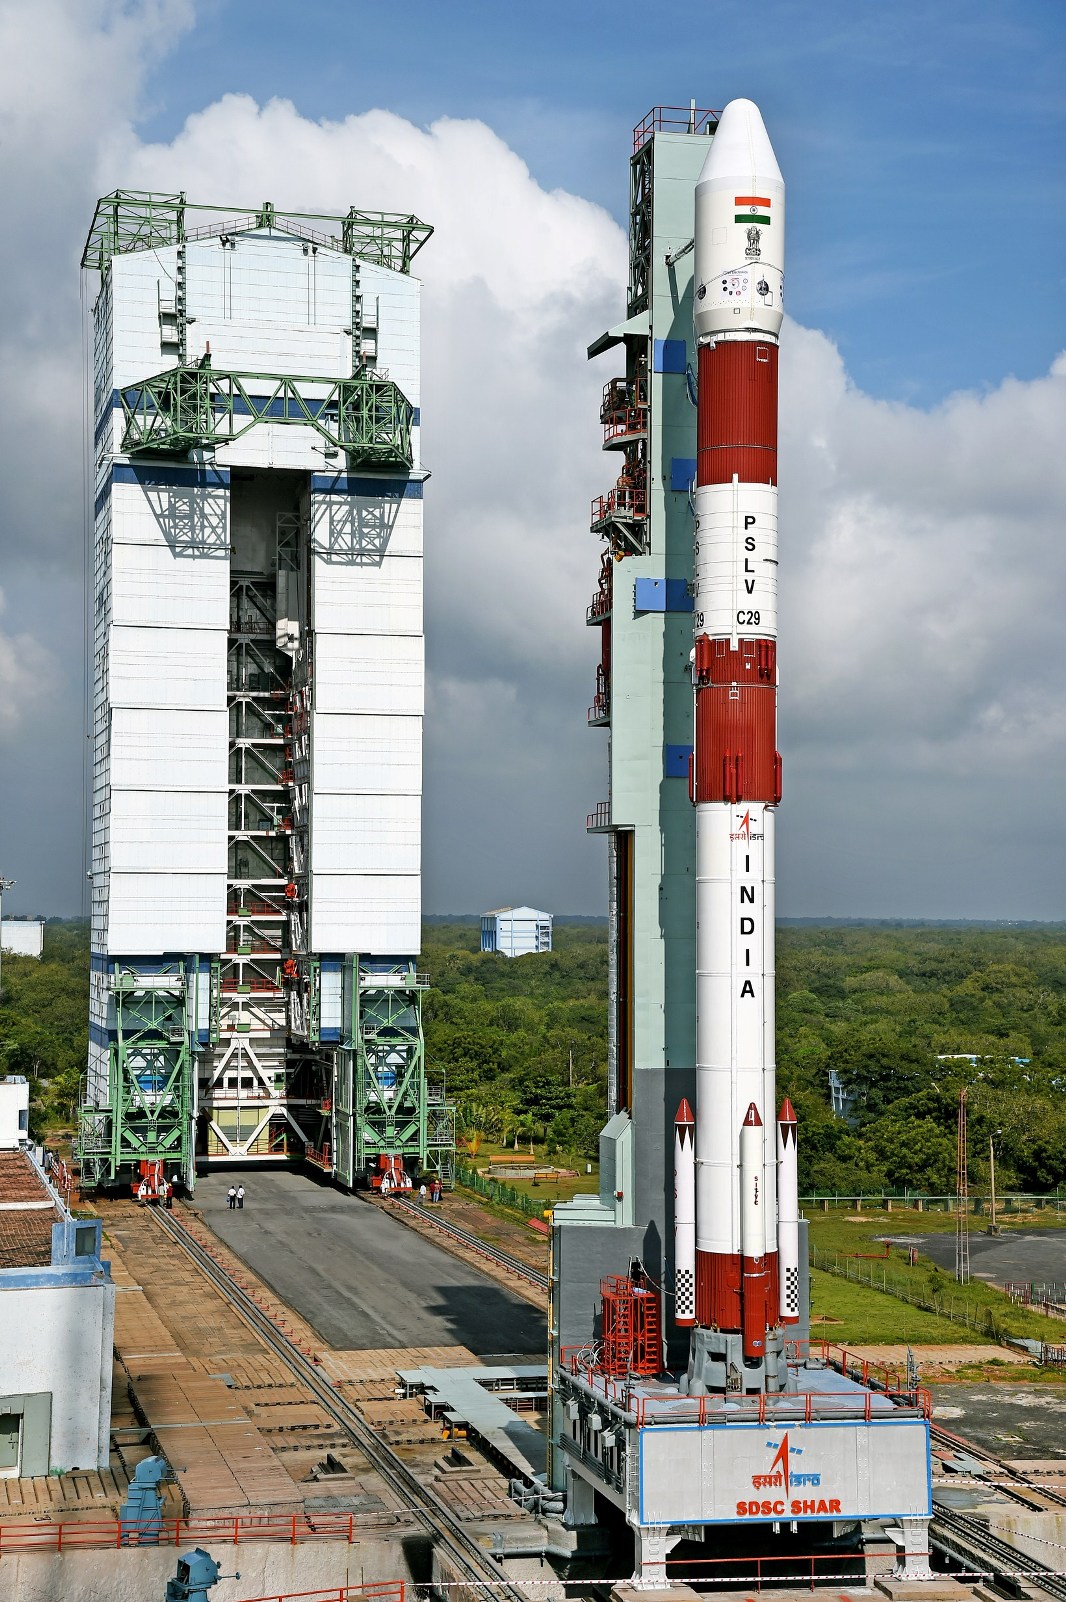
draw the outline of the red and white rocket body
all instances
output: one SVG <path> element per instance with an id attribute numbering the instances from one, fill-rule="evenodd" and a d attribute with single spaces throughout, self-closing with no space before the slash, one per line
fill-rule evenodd
<path id="1" fill-rule="evenodd" d="M 695 1322 L 703 1327 L 742 1334 L 744 1358 L 755 1363 L 766 1354 L 766 1332 L 779 1326 L 778 1149 L 775 1110 L 775 917 L 774 818 L 781 795 L 781 764 L 776 742 L 777 676 L 777 465 L 778 337 L 781 326 L 785 189 L 758 107 L 739 99 L 724 108 L 697 185 L 695 204 L 694 322 L 698 367 L 694 655 L 695 724 L 692 792 L 697 818 L 696 1294 Z"/>

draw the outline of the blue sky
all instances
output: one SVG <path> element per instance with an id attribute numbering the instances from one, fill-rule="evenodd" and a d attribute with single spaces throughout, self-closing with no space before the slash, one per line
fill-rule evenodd
<path id="1" fill-rule="evenodd" d="M 525 159 L 537 181 L 597 200 L 624 221 L 626 153 L 630 127 L 655 103 L 719 105 L 740 94 L 759 101 L 789 181 L 790 200 L 789 310 L 837 339 L 854 381 L 873 394 L 929 405 L 956 389 L 993 386 L 1006 376 L 1033 377 L 1063 342 L 1066 218 L 1066 6 L 1056 0 L 765 0 L 759 5 L 595 4 L 541 0 L 533 6 L 408 0 L 403 7 L 332 0 L 199 0 L 196 24 L 149 82 L 140 134 L 147 139 L 171 139 L 191 110 L 231 91 L 290 98 L 306 118 L 337 118 L 382 105 L 421 125 L 443 116 L 482 118 Z"/>

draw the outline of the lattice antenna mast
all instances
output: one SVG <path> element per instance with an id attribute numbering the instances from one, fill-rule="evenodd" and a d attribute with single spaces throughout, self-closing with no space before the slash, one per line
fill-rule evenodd
<path id="1" fill-rule="evenodd" d="M 967 1108 L 967 1091 L 964 1086 L 960 1093 L 957 1144 L 956 1239 L 955 1277 L 960 1284 L 970 1283 L 968 1163 Z"/>

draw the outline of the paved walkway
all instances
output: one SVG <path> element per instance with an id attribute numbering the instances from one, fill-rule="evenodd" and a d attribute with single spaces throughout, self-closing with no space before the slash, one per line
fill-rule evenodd
<path id="1" fill-rule="evenodd" d="M 540 1357 L 547 1347 L 544 1320 L 528 1303 L 376 1207 L 311 1178 L 288 1171 L 244 1171 L 238 1176 L 216 1172 L 197 1182 L 195 1202 L 210 1227 L 332 1346 L 347 1350 L 462 1345 L 480 1357 Z M 229 1211 L 225 1194 L 234 1182 L 243 1182 L 247 1195 L 243 1211 Z"/>

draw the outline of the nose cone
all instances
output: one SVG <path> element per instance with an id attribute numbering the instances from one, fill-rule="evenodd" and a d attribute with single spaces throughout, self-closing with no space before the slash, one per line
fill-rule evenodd
<path id="1" fill-rule="evenodd" d="M 699 184 L 725 180 L 727 185 L 742 180 L 757 194 L 760 184 L 768 183 L 783 187 L 783 178 L 759 109 L 751 100 L 737 99 L 727 105 L 721 115 L 699 178 Z"/>
<path id="2" fill-rule="evenodd" d="M 704 343 L 724 333 L 778 338 L 783 316 L 785 185 L 758 107 L 749 100 L 734 100 L 725 108 L 710 143 L 695 192 L 693 321 L 698 343 Z"/>
<path id="3" fill-rule="evenodd" d="M 779 1124 L 786 1125 L 796 1125 L 797 1121 L 796 1115 L 792 1106 L 790 1099 L 786 1097 L 783 1102 L 779 1113 L 778 1120 Z"/>
<path id="4" fill-rule="evenodd" d="M 762 1127 L 762 1120 L 756 1105 L 753 1101 L 750 1104 L 744 1119 L 742 1127 L 747 1128 Z"/>
<path id="5" fill-rule="evenodd" d="M 694 1125 L 695 1122 L 691 1107 L 686 1099 L 682 1099 L 675 1117 L 675 1126 L 690 1125 Z"/>

